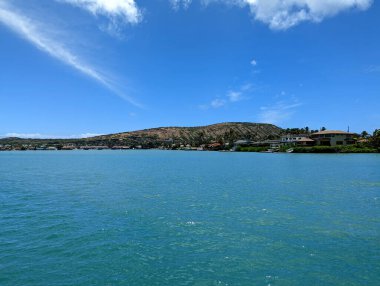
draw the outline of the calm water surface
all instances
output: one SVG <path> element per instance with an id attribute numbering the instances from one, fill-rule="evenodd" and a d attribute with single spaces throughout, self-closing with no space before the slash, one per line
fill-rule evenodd
<path id="1" fill-rule="evenodd" d="M 380 285 L 380 155 L 315 155 L 160 151 L 94 151 L 38 152 L 0 152 L 0 285 L 186 285 Z"/>

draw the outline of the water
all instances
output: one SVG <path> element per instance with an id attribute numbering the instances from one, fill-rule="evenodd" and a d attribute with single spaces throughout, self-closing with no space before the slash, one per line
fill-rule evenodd
<path id="1" fill-rule="evenodd" d="M 380 156 L 375 154 L 367 155 L 321 155 L 158 151 L 97 151 L 37 152 L 0 152 L 0 285 L 203 285 L 380 285 Z"/>

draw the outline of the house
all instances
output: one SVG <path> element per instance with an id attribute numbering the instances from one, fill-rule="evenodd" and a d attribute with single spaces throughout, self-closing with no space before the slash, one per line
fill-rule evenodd
<path id="1" fill-rule="evenodd" d="M 315 142 L 313 139 L 305 137 L 303 137 L 301 138 L 294 143 L 298 146 L 312 146 L 316 143 Z"/>
<path id="2" fill-rule="evenodd" d="M 252 145 L 256 147 L 269 147 L 273 149 L 275 148 L 279 148 L 280 147 L 281 141 L 279 140 L 266 140 L 262 141 L 258 141 L 253 143 Z"/>
<path id="3" fill-rule="evenodd" d="M 295 143 L 300 140 L 304 138 L 308 138 L 309 136 L 305 134 L 288 134 L 281 136 L 281 140 L 280 138 L 282 144 L 290 144 Z"/>
<path id="4" fill-rule="evenodd" d="M 234 144 L 235 148 L 236 146 L 240 146 L 247 147 L 245 146 L 250 146 L 254 143 L 250 140 L 237 140 L 239 141 L 235 141 Z"/>
<path id="5" fill-rule="evenodd" d="M 222 149 L 222 144 L 220 143 L 212 143 L 208 145 L 207 144 L 207 148 L 210 150 L 218 150 Z"/>
<path id="6" fill-rule="evenodd" d="M 77 148 L 75 146 L 71 145 L 66 145 L 62 147 L 61 150 L 74 150 Z"/>
<path id="7" fill-rule="evenodd" d="M 115 150 L 126 150 L 130 149 L 130 146 L 114 146 L 110 149 Z"/>
<path id="8" fill-rule="evenodd" d="M 316 143 L 315 142 L 314 140 L 309 138 L 309 135 L 303 134 L 286 134 L 288 135 L 283 135 L 280 140 L 281 144 L 289 145 L 306 146 L 312 146 Z"/>
<path id="9" fill-rule="evenodd" d="M 356 135 L 358 134 L 343 131 L 335 130 L 326 130 L 314 133 L 310 136 L 315 142 L 317 146 L 333 146 L 346 145 L 350 145 L 355 144 L 356 141 L 354 137 L 358 136 Z"/>

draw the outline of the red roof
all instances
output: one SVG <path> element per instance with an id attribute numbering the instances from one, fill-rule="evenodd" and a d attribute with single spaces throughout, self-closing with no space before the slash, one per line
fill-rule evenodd
<path id="1" fill-rule="evenodd" d="M 208 145 L 210 147 L 218 147 L 222 145 L 219 143 L 213 143 Z"/>

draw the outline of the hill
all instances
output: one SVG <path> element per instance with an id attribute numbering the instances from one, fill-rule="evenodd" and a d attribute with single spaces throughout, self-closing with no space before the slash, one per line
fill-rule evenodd
<path id="1" fill-rule="evenodd" d="M 270 138 L 278 137 L 283 131 L 280 127 L 270 124 L 240 122 L 229 122 L 225 123 L 220 123 L 206 126 L 190 127 L 162 127 L 129 132 L 106 135 L 89 138 L 88 139 L 92 141 L 104 141 L 113 142 L 117 141 L 126 143 L 128 145 L 155 145 L 178 144 L 189 144 L 193 146 L 199 146 L 203 144 L 208 144 L 213 142 L 228 143 L 232 143 L 237 140 L 242 139 L 249 139 L 255 141 L 264 140 Z"/>
<path id="2" fill-rule="evenodd" d="M 147 148 L 170 147 L 177 145 L 190 145 L 195 147 L 216 142 L 232 144 L 235 140 L 244 139 L 258 141 L 277 137 L 283 133 L 283 129 L 271 124 L 240 122 L 229 122 L 227 123 L 220 123 L 206 126 L 190 127 L 162 127 L 99 136 L 79 139 L 34 139 L 6 138 L 0 139 L 0 145 L 7 145 L 18 146 L 27 145 L 36 147 L 41 145 L 58 147 L 70 144 L 78 147 L 83 146 L 106 146 L 110 147 L 117 146 L 131 146 L 129 147 L 140 146 Z"/>

